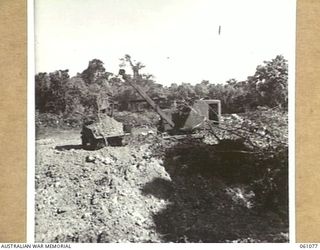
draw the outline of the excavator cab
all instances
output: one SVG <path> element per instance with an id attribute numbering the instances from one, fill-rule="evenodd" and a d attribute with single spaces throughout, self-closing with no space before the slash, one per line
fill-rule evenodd
<path id="1" fill-rule="evenodd" d="M 220 100 L 199 100 L 195 102 L 192 106 L 185 105 L 179 108 L 175 107 L 171 109 L 162 110 L 146 93 L 140 86 L 135 83 L 138 81 L 137 77 L 137 73 L 133 79 L 126 74 L 124 69 L 120 69 L 119 72 L 125 82 L 129 84 L 139 93 L 141 97 L 145 99 L 161 117 L 159 128 L 160 132 L 169 131 L 172 133 L 187 133 L 203 126 L 206 121 L 211 121 L 216 124 L 219 124 L 221 117 L 221 104 Z"/>

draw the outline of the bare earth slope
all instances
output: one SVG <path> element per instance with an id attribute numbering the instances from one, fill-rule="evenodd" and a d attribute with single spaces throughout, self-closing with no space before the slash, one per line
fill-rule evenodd
<path id="1" fill-rule="evenodd" d="M 201 143 L 193 144 L 187 141 L 181 142 L 166 142 L 152 133 L 140 132 L 141 138 L 135 138 L 134 142 L 122 147 L 108 147 L 95 151 L 84 151 L 80 145 L 80 134 L 77 130 L 47 134 L 36 141 L 37 154 L 36 159 L 36 242 L 284 242 L 288 240 L 288 230 L 287 219 L 273 211 L 260 211 L 250 208 L 250 193 L 247 193 L 240 182 L 227 182 L 214 172 L 216 162 L 210 153 L 213 146 Z"/>

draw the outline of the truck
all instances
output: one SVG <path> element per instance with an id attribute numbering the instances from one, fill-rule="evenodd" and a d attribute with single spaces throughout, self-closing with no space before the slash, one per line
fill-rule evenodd
<path id="1" fill-rule="evenodd" d="M 137 92 L 160 116 L 160 122 L 157 129 L 161 132 L 167 132 L 172 135 L 177 134 L 191 133 L 197 129 L 201 129 L 207 120 L 211 121 L 214 123 L 219 123 L 221 118 L 221 104 L 220 100 L 198 100 L 191 106 L 187 105 L 183 105 L 179 107 L 175 106 L 169 109 L 162 110 L 146 93 L 139 85 L 138 82 L 140 78 L 138 73 L 135 70 L 133 79 L 130 75 L 127 75 L 124 69 L 120 69 L 118 75 L 121 76 L 125 84 L 131 85 Z M 113 105 L 110 101 L 103 109 L 99 109 L 98 121 L 89 121 L 83 124 L 81 133 L 82 145 L 84 149 L 95 150 L 109 145 L 112 146 L 122 146 L 122 140 L 125 135 L 123 124 L 117 121 L 112 117 L 113 111 Z"/>

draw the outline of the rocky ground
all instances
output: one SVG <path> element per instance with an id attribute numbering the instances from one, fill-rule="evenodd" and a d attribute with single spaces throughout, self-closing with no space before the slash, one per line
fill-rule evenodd
<path id="1" fill-rule="evenodd" d="M 62 131 L 58 130 L 39 133 L 36 143 L 36 227 L 36 242 L 284 242 L 288 241 L 288 217 L 271 209 L 255 209 L 254 204 L 254 194 L 239 177 L 220 174 L 225 162 L 224 158 L 233 159 L 218 150 L 215 144 L 216 138 L 211 135 L 204 138 L 167 139 L 148 127 L 134 130 L 127 140 L 128 145 L 119 147 L 107 147 L 94 151 L 83 150 L 80 144 L 80 131 L 74 130 Z M 269 128 L 263 128 L 265 134 Z"/>

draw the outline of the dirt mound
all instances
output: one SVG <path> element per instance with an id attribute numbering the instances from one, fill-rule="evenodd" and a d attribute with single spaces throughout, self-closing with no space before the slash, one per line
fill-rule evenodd
<path id="1" fill-rule="evenodd" d="M 132 128 L 125 147 L 107 147 L 94 151 L 87 151 L 81 148 L 80 131 L 50 131 L 37 139 L 36 180 L 36 242 L 288 242 L 287 183 L 288 172 L 286 135 L 282 135 L 281 130 L 286 131 L 287 116 L 275 111 L 263 111 L 260 115 L 256 113 L 225 116 L 223 122 L 219 126 L 235 130 L 231 131 L 215 127 L 210 130 L 199 131 L 200 136 L 182 135 L 174 137 L 158 134 L 154 128 L 146 124 Z M 253 142 L 248 144 L 247 137 Z"/>
<path id="2" fill-rule="evenodd" d="M 76 144 L 72 147 L 54 147 L 54 145 L 39 143 L 38 148 L 36 186 L 37 193 L 36 198 L 36 241 L 41 242 L 157 242 L 161 240 L 155 230 L 151 215 L 166 207 L 167 201 L 153 196 L 145 197 L 142 192 L 144 185 L 156 178 L 161 178 L 165 180 L 171 180 L 161 164 L 160 160 L 152 158 L 147 145 L 134 148 L 125 147 L 115 148 L 109 147 L 93 152 L 77 149 Z M 86 160 L 89 155 L 92 161 Z"/>

